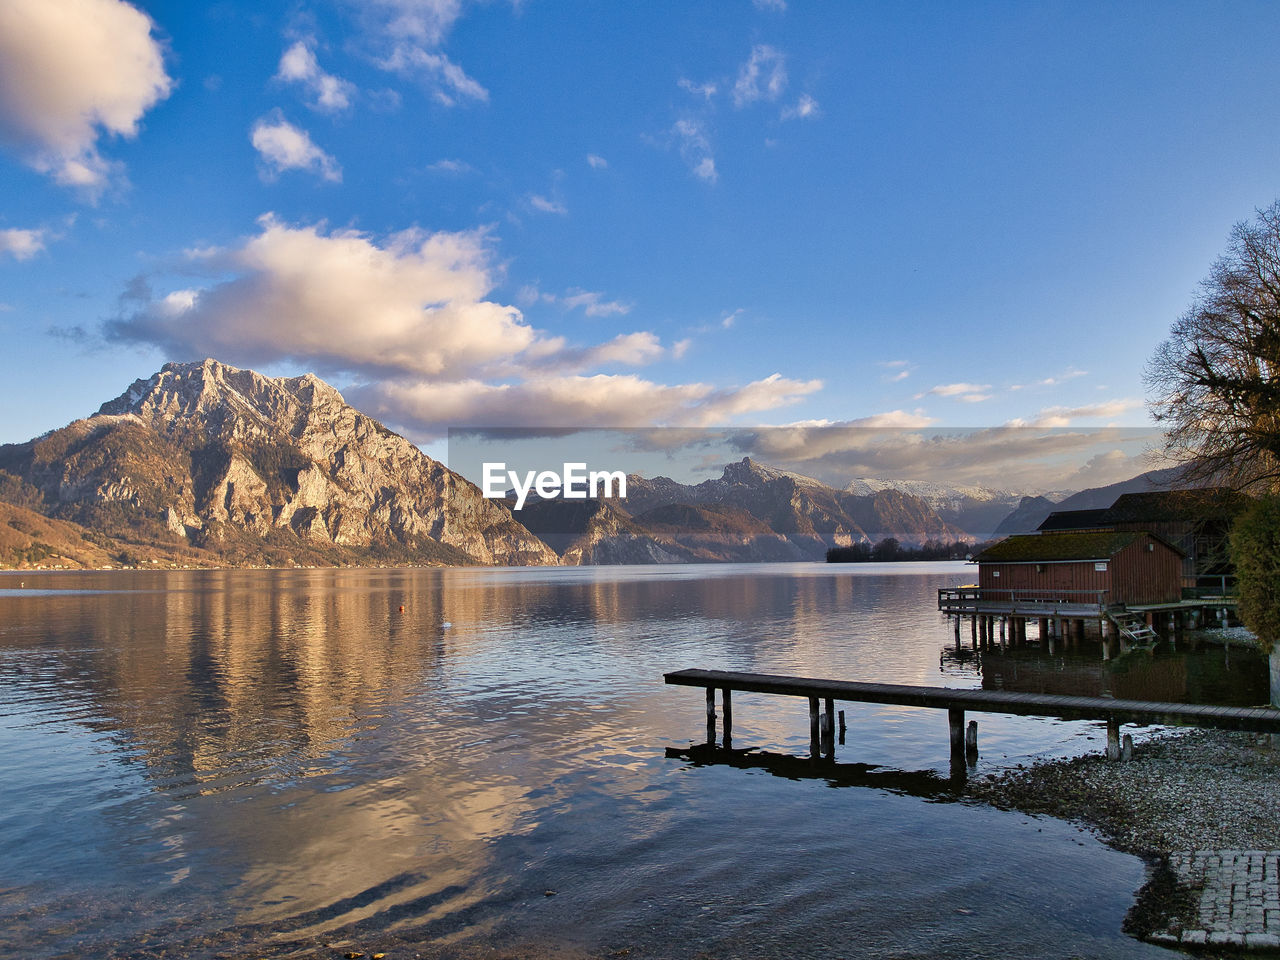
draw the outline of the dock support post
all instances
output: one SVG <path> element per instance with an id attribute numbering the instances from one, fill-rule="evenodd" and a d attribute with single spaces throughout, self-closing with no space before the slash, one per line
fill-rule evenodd
<path id="1" fill-rule="evenodd" d="M 948 711 L 950 746 L 951 755 L 963 757 L 965 750 L 964 712 L 962 708 L 949 707 Z"/>
<path id="2" fill-rule="evenodd" d="M 731 748 L 732 734 L 732 706 L 731 691 L 728 687 L 722 688 L 723 712 L 723 744 L 726 749 Z"/>
<path id="3" fill-rule="evenodd" d="M 1107 723 L 1107 756 L 1108 760 L 1115 761 L 1120 759 L 1121 753 L 1119 734 L 1119 721 L 1108 718 Z"/>
<path id="4" fill-rule="evenodd" d="M 835 733 L 835 719 L 834 702 L 832 698 L 826 698 L 824 703 L 825 711 L 822 720 L 822 736 L 825 754 L 829 757 L 834 757 Z"/>
<path id="5" fill-rule="evenodd" d="M 1122 739 L 1121 756 L 1122 761 L 1127 762 L 1133 760 L 1133 742 L 1131 734 L 1124 734 Z"/>
<path id="6" fill-rule="evenodd" d="M 716 734 L 715 687 L 708 686 L 706 689 L 706 713 L 707 735 L 707 743 L 709 747 L 715 746 Z"/>
<path id="7" fill-rule="evenodd" d="M 819 702 L 817 697 L 808 697 L 809 702 L 811 751 L 811 755 L 815 760 L 821 755 L 821 745 L 819 715 Z"/>
<path id="8" fill-rule="evenodd" d="M 845 711 L 841 710 L 838 714 L 839 726 L 839 744 L 845 745 L 846 731 Z"/>
<path id="9" fill-rule="evenodd" d="M 965 753 L 967 759 L 975 759 L 978 755 L 977 732 L 977 720 L 969 721 L 966 729 L 965 744 Z"/>

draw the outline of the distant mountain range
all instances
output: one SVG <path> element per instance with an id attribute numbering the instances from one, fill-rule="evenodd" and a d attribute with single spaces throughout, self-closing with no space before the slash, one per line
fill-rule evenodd
<path id="1" fill-rule="evenodd" d="M 721 477 L 690 486 L 667 478 L 629 477 L 626 500 L 536 500 L 517 512 L 426 455 L 404 438 L 346 404 L 339 392 L 314 375 L 273 379 L 207 359 L 198 363 L 170 363 L 148 380 L 139 380 L 93 415 L 24 443 L 0 446 L 0 566 L 491 564 L 505 565 L 742 561 L 821 559 L 829 547 L 894 538 L 905 544 L 958 540 L 993 529 L 1027 503 L 1015 492 L 904 481 L 856 479 L 844 490 L 747 459 L 726 466 Z"/>
<path id="2" fill-rule="evenodd" d="M 867 495 L 887 489 L 894 489 L 921 498 L 946 522 L 965 531 L 975 539 L 984 540 L 992 537 L 1006 517 L 1019 508 L 1026 493 L 971 485 L 949 485 L 933 481 L 854 478 L 845 489 L 854 494 Z M 1036 498 L 1053 504 L 1068 496 L 1070 491 L 1050 492 Z"/>
<path id="3" fill-rule="evenodd" d="M 1056 501 L 1044 496 L 1023 497 L 1013 512 L 994 528 L 994 536 L 999 537 L 1035 531 L 1052 512 L 1109 508 L 1121 495 L 1171 489 L 1177 481 L 1179 471 L 1177 467 L 1147 472 L 1131 479 L 1100 487 L 1083 490 Z"/>

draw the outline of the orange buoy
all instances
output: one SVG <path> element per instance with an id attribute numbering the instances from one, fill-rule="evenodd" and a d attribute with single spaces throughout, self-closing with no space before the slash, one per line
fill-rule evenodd
<path id="1" fill-rule="evenodd" d="M 399 613 L 403 613 L 405 609 L 404 605 L 400 605 L 399 608 Z"/>

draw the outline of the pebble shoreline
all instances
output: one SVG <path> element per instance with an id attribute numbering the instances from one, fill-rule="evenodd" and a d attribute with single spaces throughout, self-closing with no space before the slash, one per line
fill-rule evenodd
<path id="1" fill-rule="evenodd" d="M 1247 948 L 1275 951 L 1280 945 L 1280 890 L 1276 876 L 1280 863 L 1280 736 L 1216 730 L 1161 731 L 1135 744 L 1132 761 L 1115 763 L 1098 754 L 1038 763 L 967 783 L 962 799 L 1083 823 L 1095 829 L 1112 847 L 1145 858 L 1151 876 L 1126 920 L 1126 932 L 1155 943 L 1205 951 Z"/>
<path id="2" fill-rule="evenodd" d="M 1247 850 L 1280 849 L 1280 736 L 1242 732 L 1198 730 L 1161 732 L 1136 742 L 1131 762 L 1110 762 L 1100 754 L 1044 762 L 969 782 L 963 796 L 999 807 L 1083 822 L 1097 829 L 1112 847 L 1142 856 L 1165 856 L 1177 850 L 1229 848 Z"/>

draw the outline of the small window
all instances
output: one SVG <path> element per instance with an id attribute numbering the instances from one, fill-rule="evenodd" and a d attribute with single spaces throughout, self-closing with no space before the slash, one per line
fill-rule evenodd
<path id="1" fill-rule="evenodd" d="M 998 570 L 993 570 L 992 573 L 993 578 L 998 578 L 1001 574 L 1000 570 L 996 569 Z"/>
<path id="2" fill-rule="evenodd" d="M 1145 546 L 1146 552 L 1154 552 L 1154 543 L 1148 542 Z"/>
<path id="3" fill-rule="evenodd" d="M 1035 569 L 1036 574 L 1042 574 L 1045 570 L 1045 566 L 1042 564 L 1036 564 Z"/>
<path id="4" fill-rule="evenodd" d="M 1094 566 L 1094 570 L 1098 572 L 1106 572 L 1108 568 L 1108 563 L 1104 561 L 1102 562 L 1095 562 Z"/>

